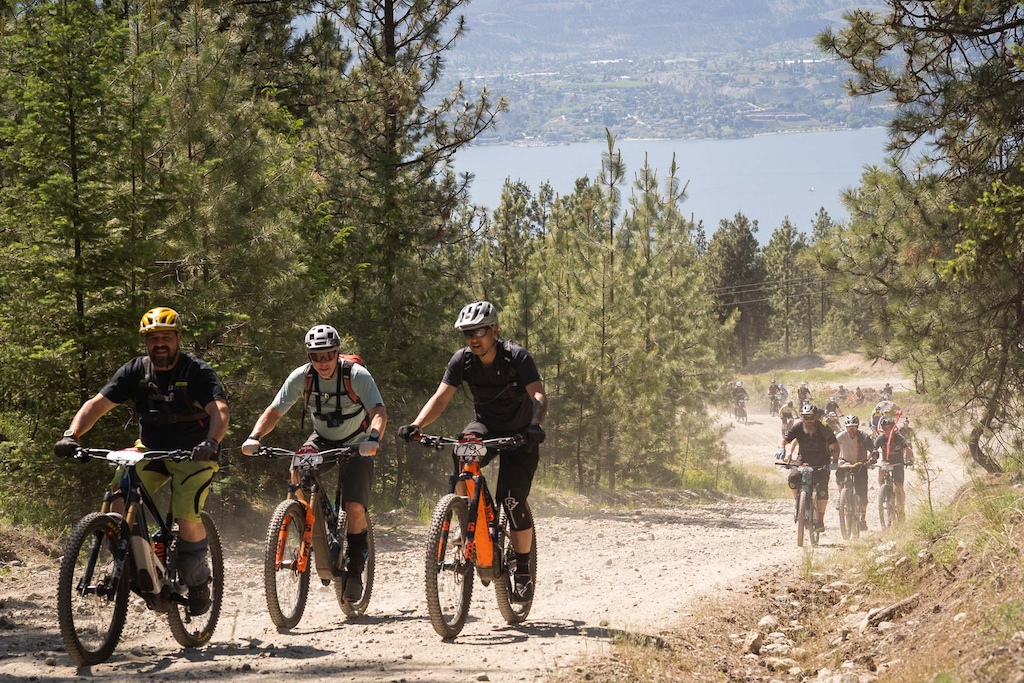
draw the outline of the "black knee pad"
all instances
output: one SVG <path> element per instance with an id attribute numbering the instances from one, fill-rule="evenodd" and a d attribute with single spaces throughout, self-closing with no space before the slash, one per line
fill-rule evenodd
<path id="1" fill-rule="evenodd" d="M 508 514 L 510 526 L 514 531 L 524 531 L 533 528 L 533 519 L 529 509 L 525 502 L 518 499 L 510 493 L 503 502 L 507 514 Z"/>

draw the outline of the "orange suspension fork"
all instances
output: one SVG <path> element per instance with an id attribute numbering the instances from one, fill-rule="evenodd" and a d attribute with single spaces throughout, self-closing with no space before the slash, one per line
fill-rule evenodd
<path id="1" fill-rule="evenodd" d="M 311 506 L 302 499 L 298 499 L 305 509 L 306 515 L 299 555 L 296 559 L 295 570 L 300 573 L 305 572 L 308 567 L 312 542 L 313 512 Z M 279 530 L 275 560 L 276 565 L 279 570 L 285 560 L 284 555 L 288 537 L 288 525 L 284 523 Z"/>

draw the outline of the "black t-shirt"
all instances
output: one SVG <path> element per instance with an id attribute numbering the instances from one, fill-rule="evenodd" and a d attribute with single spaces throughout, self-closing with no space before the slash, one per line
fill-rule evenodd
<path id="1" fill-rule="evenodd" d="M 533 413 L 533 399 L 526 393 L 526 386 L 541 379 L 532 355 L 516 342 L 497 340 L 497 357 L 490 367 L 484 367 L 483 363 L 466 347 L 455 353 L 450 360 L 442 380 L 446 384 L 457 388 L 464 380 L 468 385 L 473 396 L 476 420 L 485 425 L 491 433 L 498 434 L 520 432 L 531 424 Z"/>
<path id="2" fill-rule="evenodd" d="M 822 466 L 831 462 L 831 454 L 829 446 L 837 442 L 835 434 L 827 427 L 816 420 L 813 429 L 809 435 L 805 430 L 803 424 L 799 422 L 789 429 L 784 437 L 787 442 L 797 441 L 799 445 L 799 457 L 800 461 L 816 467 Z"/>
<path id="3" fill-rule="evenodd" d="M 905 462 L 904 457 L 905 450 L 910 446 L 907 440 L 894 428 L 891 433 L 891 440 L 888 434 L 884 432 L 875 437 L 874 444 L 875 449 L 879 450 L 884 461 L 891 464 L 899 464 Z"/>
<path id="4" fill-rule="evenodd" d="M 158 390 L 151 390 L 147 385 L 145 356 L 136 357 L 119 368 L 110 380 L 99 392 L 114 403 L 132 402 L 140 416 L 140 439 L 147 448 L 158 450 L 190 449 L 208 437 L 210 419 L 203 408 L 215 399 L 226 400 L 226 392 L 217 375 L 206 362 L 182 352 L 175 367 L 166 371 L 152 370 L 151 380 Z M 200 420 L 190 419 L 194 415 L 200 415 Z M 167 400 L 158 400 L 161 395 Z"/>

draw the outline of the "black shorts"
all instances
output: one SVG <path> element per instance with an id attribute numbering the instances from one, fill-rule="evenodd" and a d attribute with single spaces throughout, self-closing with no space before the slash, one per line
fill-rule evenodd
<path id="1" fill-rule="evenodd" d="M 831 473 L 829 468 L 819 469 L 814 471 L 812 481 L 819 500 L 826 500 L 829 498 L 828 489 Z M 788 484 L 790 489 L 796 490 L 800 487 L 801 477 L 799 471 L 795 468 L 789 470 Z"/>
<path id="2" fill-rule="evenodd" d="M 519 503 L 526 501 L 532 488 L 532 481 L 539 463 L 539 445 L 524 445 L 514 450 L 498 451 L 489 450 L 481 462 L 481 467 L 485 466 L 500 455 L 497 481 L 492 490 L 496 504 L 505 505 L 507 511 L 511 511 Z M 462 433 L 476 433 L 485 439 L 488 435 L 488 430 L 481 422 L 471 422 Z M 459 464 L 453 453 L 453 463 L 456 473 L 459 469 Z"/>
<path id="3" fill-rule="evenodd" d="M 865 505 L 867 500 L 868 482 L 868 471 L 866 467 L 859 467 L 852 471 L 854 490 L 860 498 L 861 505 Z M 841 467 L 836 470 L 836 480 L 838 485 L 842 487 L 846 478 L 852 473 L 847 469 Z"/>
<path id="4" fill-rule="evenodd" d="M 341 461 L 339 475 L 341 479 L 342 497 L 342 503 L 358 503 L 368 510 L 372 488 L 374 471 L 374 458 L 355 455 L 347 460 Z M 302 446 L 313 446 L 317 451 L 321 451 L 351 445 L 325 439 L 314 432 Z M 334 464 L 319 467 L 319 473 L 329 472 L 333 468 Z"/>

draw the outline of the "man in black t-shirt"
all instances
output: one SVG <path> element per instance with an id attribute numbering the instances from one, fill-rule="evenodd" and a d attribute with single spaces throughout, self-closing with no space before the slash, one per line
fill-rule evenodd
<path id="1" fill-rule="evenodd" d="M 903 516 L 905 509 L 905 467 L 914 465 L 912 444 L 895 428 L 895 421 L 892 417 L 886 416 L 879 421 L 879 432 L 874 441 L 876 457 L 880 456 L 885 464 L 897 465 L 892 471 L 898 515 Z M 880 487 L 884 482 L 884 470 L 878 470 L 878 482 Z"/>
<path id="2" fill-rule="evenodd" d="M 74 457 L 78 448 L 77 439 L 89 431 L 101 417 L 121 403 L 132 401 L 139 416 L 139 446 L 152 450 L 192 450 L 190 461 L 144 460 L 135 466 L 146 489 L 152 493 L 173 479 L 172 512 L 179 526 L 178 567 L 182 579 L 189 587 L 189 610 L 194 615 L 205 613 L 210 607 L 208 543 L 201 515 L 211 480 L 218 468 L 216 457 L 229 423 L 229 414 L 225 391 L 217 375 L 206 362 L 180 351 L 182 325 L 178 314 L 170 308 L 158 307 L 147 312 L 140 322 L 140 333 L 144 335 L 147 353 L 124 364 L 98 394 L 83 404 L 55 448 L 57 457 Z M 114 486 L 121 478 L 115 475 Z"/>
<path id="3" fill-rule="evenodd" d="M 785 457 L 786 446 L 795 440 L 799 447 L 799 462 L 825 469 L 815 470 L 812 481 L 818 497 L 818 530 L 824 529 L 824 517 L 827 506 L 829 484 L 831 473 L 827 465 L 838 461 L 840 450 L 834 433 L 819 420 L 817 408 L 811 404 L 803 404 L 799 410 L 801 420 L 785 433 L 780 447 L 776 453 L 777 460 Z M 799 496 L 800 474 L 796 469 L 791 469 L 787 483 L 794 493 L 794 497 Z"/>
<path id="4" fill-rule="evenodd" d="M 460 385 L 464 382 L 469 386 L 474 400 L 475 420 L 464 429 L 464 433 L 474 433 L 480 436 L 505 436 L 524 433 L 528 442 L 518 449 L 504 452 L 500 457 L 495 499 L 505 506 L 510 521 L 512 544 L 517 556 L 513 600 L 517 602 L 530 602 L 534 593 L 530 578 L 529 555 L 533 539 L 533 521 L 525 504 L 539 460 L 539 446 L 546 438 L 541 424 L 547 412 L 547 400 L 543 384 L 533 358 L 525 348 L 513 342 L 499 339 L 497 310 L 487 301 L 471 303 L 462 309 L 455 324 L 465 337 L 466 346 L 452 356 L 437 391 L 425 404 L 413 422 L 400 428 L 397 434 L 408 442 L 419 435 L 421 429 L 438 418 L 444 411 Z M 494 456 L 489 456 L 480 465 L 486 465 Z"/>

